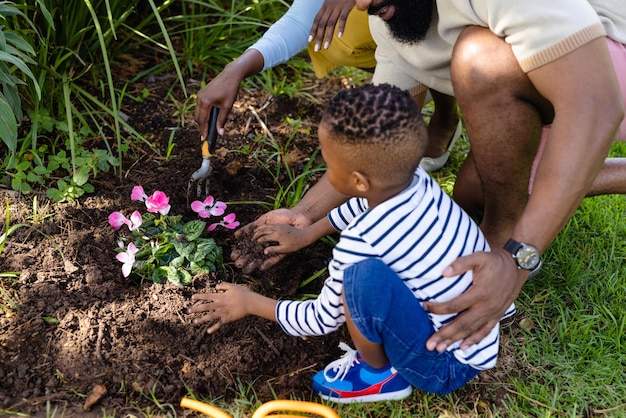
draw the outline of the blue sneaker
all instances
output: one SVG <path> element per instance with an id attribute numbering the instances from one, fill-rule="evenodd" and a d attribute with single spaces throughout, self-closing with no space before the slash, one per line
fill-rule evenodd
<path id="1" fill-rule="evenodd" d="M 398 374 L 397 370 L 389 365 L 382 369 L 375 369 L 366 364 L 359 355 L 357 351 L 351 348 L 342 342 L 339 347 L 346 352 L 341 358 L 331 363 L 323 370 L 315 374 L 313 378 L 313 389 L 324 399 L 340 403 L 367 402 L 402 399 L 408 397 L 412 391 L 412 386 Z"/>

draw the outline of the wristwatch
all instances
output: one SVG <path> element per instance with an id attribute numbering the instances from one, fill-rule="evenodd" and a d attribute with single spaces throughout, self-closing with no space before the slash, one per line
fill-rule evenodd
<path id="1" fill-rule="evenodd" d="M 518 268 L 530 271 L 529 279 L 530 278 L 537 274 L 542 264 L 539 252 L 536 247 L 510 239 L 506 243 L 503 248 L 512 255 L 517 264 Z"/>

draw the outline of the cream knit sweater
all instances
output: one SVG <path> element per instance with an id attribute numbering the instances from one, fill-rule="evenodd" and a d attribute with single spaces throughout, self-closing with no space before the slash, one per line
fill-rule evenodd
<path id="1" fill-rule="evenodd" d="M 626 0 L 526 0 L 522 1 L 500 0 L 437 0 L 431 28 L 424 40 L 416 45 L 403 44 L 394 40 L 384 21 L 377 16 L 371 16 L 369 21 L 372 35 L 378 46 L 376 52 L 377 66 L 373 79 L 374 83 L 389 83 L 405 89 L 412 89 L 414 94 L 427 86 L 443 93 L 454 95 L 450 79 L 450 60 L 454 44 L 461 31 L 469 25 L 485 26 L 509 43 L 522 69 L 527 72 L 539 67 L 573 50 L 598 37 L 607 36 L 621 43 L 626 43 Z"/>

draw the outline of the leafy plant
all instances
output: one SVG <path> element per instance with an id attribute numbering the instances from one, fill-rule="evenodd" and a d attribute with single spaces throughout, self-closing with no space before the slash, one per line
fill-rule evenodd
<path id="1" fill-rule="evenodd" d="M 218 225 L 232 230 L 240 225 L 233 213 L 224 216 L 221 221 L 207 225 L 203 220 L 192 220 L 184 223 L 181 215 L 169 215 L 170 208 L 169 199 L 162 191 L 156 191 L 148 197 L 141 186 L 135 186 L 131 194 L 131 200 L 144 201 L 148 212 L 142 215 L 139 211 L 134 211 L 128 218 L 119 212 L 112 212 L 109 217 L 109 224 L 118 231 L 125 224 L 131 234 L 120 236 L 117 260 L 123 263 L 122 274 L 126 277 L 133 273 L 144 279 L 163 284 L 165 279 L 179 286 L 190 284 L 195 275 L 223 271 L 222 251 L 213 238 L 207 237 L 207 232 L 213 231 Z M 203 201 L 194 201 L 190 207 L 203 219 L 223 215 L 228 205 L 209 196 Z"/>
<path id="2" fill-rule="evenodd" d="M 0 133 L 0 137 L 8 148 L 11 160 L 16 152 L 18 139 L 17 127 L 23 118 L 20 96 L 18 90 L 18 86 L 26 84 L 16 73 L 20 72 L 29 79 L 38 100 L 41 96 L 41 91 L 38 83 L 30 67 L 36 64 L 34 58 L 35 52 L 32 46 L 22 37 L 18 31 L 13 31 L 5 28 L 8 19 L 16 16 L 23 20 L 24 24 L 28 25 L 32 24 L 24 14 L 9 1 L 0 1 Z"/>

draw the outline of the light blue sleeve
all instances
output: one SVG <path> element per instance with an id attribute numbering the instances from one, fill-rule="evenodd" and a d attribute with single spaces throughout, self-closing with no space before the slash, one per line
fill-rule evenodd
<path id="1" fill-rule="evenodd" d="M 268 29 L 265 33 L 255 44 L 250 47 L 260 52 L 264 59 L 264 64 L 263 71 L 285 62 L 300 52 L 307 46 L 309 33 L 314 19 L 323 4 L 323 0 L 294 0 L 293 4 L 283 16 Z"/>

